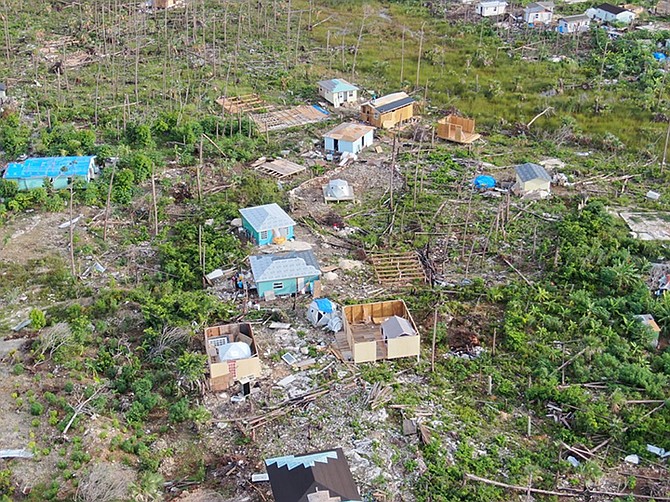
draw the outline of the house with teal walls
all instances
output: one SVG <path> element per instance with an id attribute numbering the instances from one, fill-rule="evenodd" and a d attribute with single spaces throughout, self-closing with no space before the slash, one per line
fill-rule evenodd
<path id="1" fill-rule="evenodd" d="M 9 163 L 2 178 L 17 182 L 20 190 L 28 190 L 44 186 L 45 179 L 49 180 L 54 188 L 59 189 L 66 188 L 73 179 L 81 179 L 88 183 L 93 179 L 96 173 L 95 156 L 75 156 L 70 157 L 57 157 L 29 158 L 22 162 Z"/>
<path id="2" fill-rule="evenodd" d="M 314 254 L 309 250 L 260 255 L 254 255 L 249 258 L 253 280 L 260 298 L 291 295 L 291 294 L 312 292 L 315 282 L 319 280 L 321 272 L 318 262 Z"/>
<path id="3" fill-rule="evenodd" d="M 281 243 L 294 238 L 294 229 L 296 222 L 276 203 L 241 209 L 239 211 L 241 215 L 242 225 L 248 235 L 257 245 L 264 245 L 272 243 Z"/>

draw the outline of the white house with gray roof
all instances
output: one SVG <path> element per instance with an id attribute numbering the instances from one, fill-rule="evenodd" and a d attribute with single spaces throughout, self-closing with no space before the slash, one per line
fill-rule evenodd
<path id="1" fill-rule="evenodd" d="M 318 262 L 314 254 L 308 250 L 252 256 L 249 259 L 253 278 L 259 297 L 268 299 L 272 297 L 311 292 L 315 282 L 319 280 L 321 272 Z"/>
<path id="2" fill-rule="evenodd" d="M 516 190 L 523 194 L 542 191 L 549 193 L 550 191 L 550 185 L 552 178 L 542 166 L 532 163 L 525 163 L 515 167 L 516 175 Z"/>
<path id="3" fill-rule="evenodd" d="M 331 79 L 318 82 L 319 94 L 336 108 L 345 103 L 354 103 L 358 101 L 358 96 L 359 88 L 343 79 Z"/>
<path id="4" fill-rule="evenodd" d="M 296 222 L 276 203 L 263 205 L 238 210 L 242 218 L 242 226 L 250 237 L 256 244 L 261 245 L 272 243 L 281 243 L 294 238 L 294 229 Z"/>

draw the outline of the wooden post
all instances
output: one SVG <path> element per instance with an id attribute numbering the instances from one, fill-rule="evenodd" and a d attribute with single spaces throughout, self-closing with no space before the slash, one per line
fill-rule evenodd
<path id="1" fill-rule="evenodd" d="M 106 241 L 107 236 L 108 220 L 109 216 L 111 199 L 113 183 L 115 173 L 116 165 L 114 165 L 110 176 L 110 180 L 109 185 L 106 202 L 105 218 L 104 222 L 103 233 L 103 241 Z"/>
<path id="2" fill-rule="evenodd" d="M 496 342 L 497 328 L 494 328 L 492 345 L 492 349 L 491 356 L 494 357 L 495 355 L 496 346 Z"/>
<path id="3" fill-rule="evenodd" d="M 76 278 L 76 271 L 74 258 L 73 241 L 73 229 L 74 225 L 73 220 L 73 194 L 74 176 L 70 181 L 70 195 L 69 210 L 70 218 L 69 233 L 70 259 L 72 276 Z"/>
<path id="4" fill-rule="evenodd" d="M 199 162 L 196 173 L 197 178 L 198 200 L 200 203 L 202 200 L 201 173 L 201 171 L 203 164 L 203 138 L 202 135 L 200 139 L 199 152 Z"/>
<path id="5" fill-rule="evenodd" d="M 437 326 L 438 310 L 436 307 L 434 313 L 433 333 L 432 340 L 431 363 L 431 372 L 435 372 L 435 360 L 436 342 Z"/>
<path id="6" fill-rule="evenodd" d="M 489 396 L 492 395 L 492 377 L 490 374 L 487 378 L 487 393 Z"/>
<path id="7" fill-rule="evenodd" d="M 531 435 L 531 417 L 529 412 L 527 419 L 527 436 L 530 437 Z"/>
<path id="8" fill-rule="evenodd" d="M 153 212 L 154 220 L 154 236 L 158 236 L 159 229 L 158 222 L 157 197 L 156 195 L 155 176 L 155 170 L 153 166 L 152 167 L 151 179 L 152 195 Z"/>

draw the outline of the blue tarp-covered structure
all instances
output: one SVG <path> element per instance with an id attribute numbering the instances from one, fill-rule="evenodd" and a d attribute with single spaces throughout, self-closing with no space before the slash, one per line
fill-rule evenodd
<path id="1" fill-rule="evenodd" d="M 473 183 L 476 189 L 488 189 L 496 187 L 496 181 L 492 176 L 486 175 L 479 175 L 474 179 Z"/>
<path id="2" fill-rule="evenodd" d="M 22 190 L 43 187 L 45 179 L 49 179 L 55 189 L 67 188 L 70 180 L 77 178 L 89 182 L 95 176 L 95 156 L 81 156 L 79 157 L 59 157 L 29 158 L 19 163 L 9 163 L 3 177 L 7 179 L 16 181 Z"/>

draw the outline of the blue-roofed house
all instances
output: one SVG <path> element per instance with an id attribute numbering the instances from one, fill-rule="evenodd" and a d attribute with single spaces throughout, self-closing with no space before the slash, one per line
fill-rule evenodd
<path id="1" fill-rule="evenodd" d="M 77 157 L 57 157 L 29 158 L 22 162 L 9 163 L 4 173 L 3 178 L 16 181 L 22 191 L 44 186 L 44 180 L 49 179 L 55 189 L 66 188 L 71 180 L 77 178 L 88 182 L 92 180 L 95 175 L 95 156 L 81 156 Z"/>
<path id="2" fill-rule="evenodd" d="M 296 224 L 294 220 L 276 203 L 241 209 L 239 211 L 242 217 L 242 226 L 254 242 L 259 245 L 263 245 L 271 243 L 281 243 L 294 238 L 294 228 Z"/>
<path id="3" fill-rule="evenodd" d="M 311 292 L 315 282 L 319 280 L 321 272 L 318 262 L 312 251 L 306 250 L 262 255 L 254 255 L 249 258 L 253 279 L 259 297 L 264 298 Z"/>
<path id="4" fill-rule="evenodd" d="M 318 82 L 319 94 L 336 108 L 345 103 L 352 103 L 357 101 L 359 88 L 355 86 L 343 79 L 331 79 Z"/>
<path id="5" fill-rule="evenodd" d="M 346 458 L 341 448 L 298 455 L 289 455 L 281 457 L 266 459 L 265 463 L 275 502 L 359 502 L 361 498 L 353 478 Z"/>

